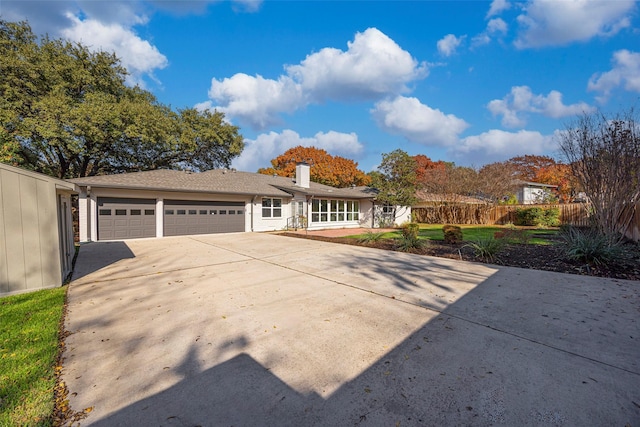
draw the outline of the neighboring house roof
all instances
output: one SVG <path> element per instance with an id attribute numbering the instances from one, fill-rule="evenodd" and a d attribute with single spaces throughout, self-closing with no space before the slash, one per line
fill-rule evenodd
<path id="1" fill-rule="evenodd" d="M 368 187 L 360 187 L 340 189 L 312 182 L 308 188 L 297 186 L 291 178 L 253 173 L 224 169 L 216 169 L 198 173 L 186 171 L 166 170 L 156 170 L 79 178 L 68 180 L 83 187 L 134 189 L 141 190 L 174 191 L 244 195 L 253 195 L 277 197 L 291 197 L 294 192 L 312 196 L 325 197 L 335 197 L 359 199 L 376 197 L 377 191 Z"/>
<path id="2" fill-rule="evenodd" d="M 529 182 L 521 180 L 517 180 L 516 184 L 520 186 L 538 187 L 541 188 L 556 188 L 559 186 L 557 185 L 552 185 L 539 183 L 533 182 Z"/>

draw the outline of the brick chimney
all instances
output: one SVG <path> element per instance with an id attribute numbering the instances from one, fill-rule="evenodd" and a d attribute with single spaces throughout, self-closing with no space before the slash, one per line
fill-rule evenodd
<path id="1" fill-rule="evenodd" d="M 305 162 L 299 162 L 296 166 L 296 172 L 295 185 L 304 188 L 309 188 L 310 182 L 310 165 Z"/>

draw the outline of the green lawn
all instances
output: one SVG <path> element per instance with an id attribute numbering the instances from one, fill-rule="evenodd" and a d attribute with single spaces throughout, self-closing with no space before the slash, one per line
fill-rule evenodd
<path id="1" fill-rule="evenodd" d="M 58 334 L 64 303 L 66 287 L 52 289 L 0 298 L 0 380 L 0 426 L 50 426 L 54 405 L 55 367 L 58 350 Z"/>
<path id="2" fill-rule="evenodd" d="M 463 235 L 463 241 L 472 241 L 492 237 L 497 232 L 503 231 L 508 229 L 508 227 L 500 226 L 461 225 L 460 225 Z M 443 225 L 433 224 L 420 224 L 420 228 L 419 237 L 424 239 L 435 240 L 444 240 L 444 236 L 442 231 Z M 543 237 L 535 237 L 542 235 L 554 235 L 558 232 L 557 229 L 525 229 L 530 238 L 529 244 L 550 244 L 553 242 Z M 383 233 L 382 238 L 386 239 L 391 238 L 398 238 L 402 235 L 400 230 L 394 230 L 394 231 Z M 359 238 L 364 235 L 357 235 L 348 237 Z"/>

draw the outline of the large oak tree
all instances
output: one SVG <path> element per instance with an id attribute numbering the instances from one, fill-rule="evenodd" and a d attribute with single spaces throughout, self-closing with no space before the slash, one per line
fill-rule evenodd
<path id="1" fill-rule="evenodd" d="M 127 72 L 113 53 L 94 52 L 81 44 L 46 37 L 38 40 L 26 22 L 14 23 L 0 20 L 0 133 L 0 161 L 17 165 L 62 178 L 161 168 L 178 168 L 207 169 L 230 166 L 231 160 L 240 154 L 244 146 L 243 139 L 237 128 L 225 122 L 222 113 L 201 112 L 191 109 L 176 111 L 158 102 L 152 94 L 137 87 L 127 87 L 124 83 Z"/>

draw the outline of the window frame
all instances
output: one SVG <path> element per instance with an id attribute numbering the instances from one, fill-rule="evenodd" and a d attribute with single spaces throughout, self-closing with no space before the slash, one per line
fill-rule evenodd
<path id="1" fill-rule="evenodd" d="M 283 202 L 283 198 L 263 197 L 261 203 L 262 209 L 262 213 L 261 217 L 264 219 L 282 219 Z"/>
<path id="2" fill-rule="evenodd" d="M 313 199 L 311 205 L 311 223 L 338 223 L 360 221 L 360 201 L 351 199 Z"/>

